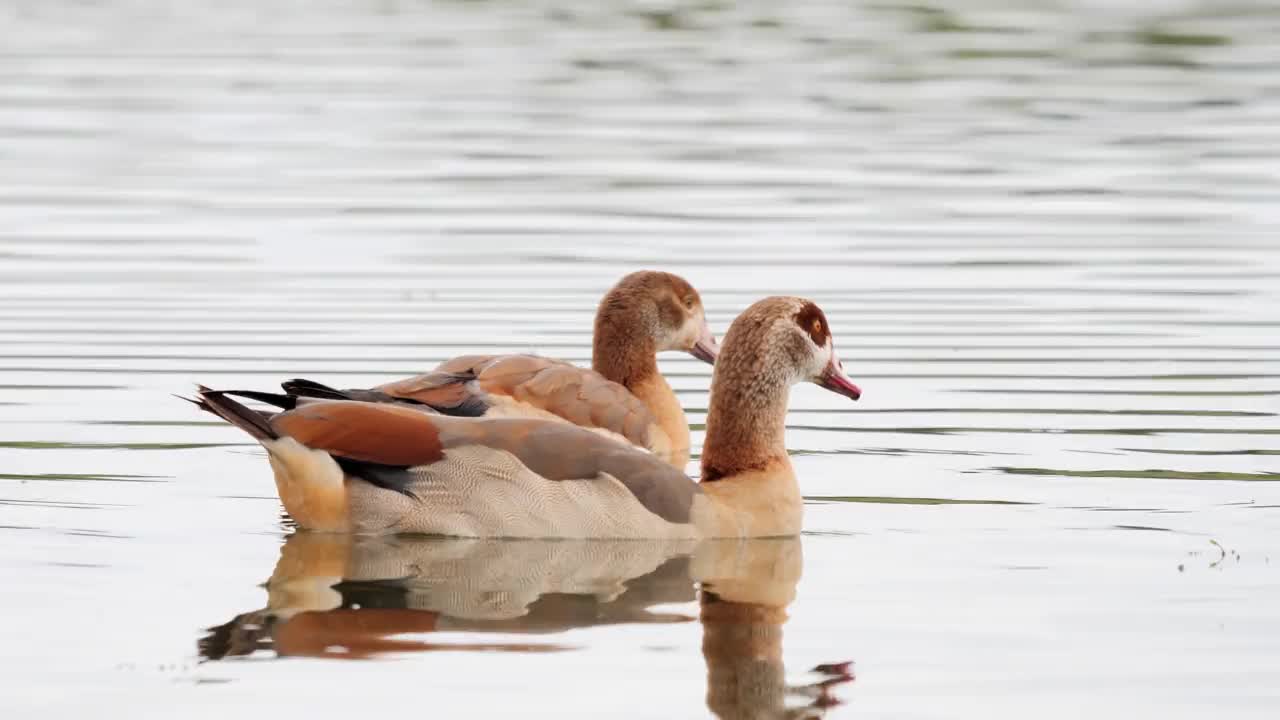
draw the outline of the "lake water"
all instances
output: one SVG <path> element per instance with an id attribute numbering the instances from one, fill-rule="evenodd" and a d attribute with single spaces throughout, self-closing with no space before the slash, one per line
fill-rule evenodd
<path id="1" fill-rule="evenodd" d="M 342 717 L 407 713 L 452 717 L 1274 717 L 1280 705 L 1280 68 L 1280 9 L 1268 2 L 697 2 L 49 2 L 0 6 L 0 630 L 5 717 Z M 324 538 L 292 531 L 257 445 L 171 396 L 201 383 L 267 389 L 292 376 L 357 387 L 417 372 L 464 350 L 536 351 L 587 363 L 594 301 L 620 275 L 643 266 L 679 271 L 701 289 L 717 334 L 753 299 L 770 293 L 806 294 L 827 309 L 847 370 L 866 392 L 858 405 L 808 385 L 794 391 L 787 438 L 808 504 L 800 540 L 701 545 Z M 662 359 L 701 439 L 709 371 L 689 357 Z"/>

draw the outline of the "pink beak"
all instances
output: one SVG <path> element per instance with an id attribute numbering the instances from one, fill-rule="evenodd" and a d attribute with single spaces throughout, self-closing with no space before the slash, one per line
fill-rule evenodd
<path id="1" fill-rule="evenodd" d="M 815 381 L 819 386 L 857 401 L 861 395 L 861 390 L 844 374 L 841 362 L 834 354 L 819 380 Z"/>
<path id="2" fill-rule="evenodd" d="M 698 359 L 709 364 L 714 364 L 719 352 L 719 345 L 705 320 L 699 337 L 692 349 L 688 352 Z"/>

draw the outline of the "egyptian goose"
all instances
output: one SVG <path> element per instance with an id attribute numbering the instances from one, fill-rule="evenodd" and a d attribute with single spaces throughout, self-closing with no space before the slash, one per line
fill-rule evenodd
<path id="1" fill-rule="evenodd" d="M 268 415 L 242 405 L 223 392 L 200 388 L 197 404 L 249 433 L 266 448 L 283 505 L 301 526 L 322 531 L 369 533 L 404 532 L 459 536 L 575 538 L 686 538 L 796 535 L 801 529 L 802 497 L 783 441 L 789 386 L 807 380 L 856 400 L 861 392 L 843 373 L 825 316 L 813 302 L 793 297 L 771 297 L 755 303 L 732 323 L 714 372 L 700 484 L 655 456 L 573 425 L 536 419 L 462 418 L 422 412 L 403 405 L 238 393 L 294 409 Z"/>
<path id="2" fill-rule="evenodd" d="M 428 406 L 448 416 L 527 417 L 564 420 L 648 449 L 681 469 L 688 463 L 690 439 L 686 415 L 670 386 L 658 370 L 655 353 L 681 349 L 706 362 L 714 363 L 719 348 L 708 326 L 699 293 L 681 277 L 665 272 L 639 271 L 622 278 L 602 299 L 595 317 L 591 371 L 561 361 L 533 355 L 467 355 L 444 362 L 431 372 L 366 390 L 337 390 L 305 379 L 284 382 L 285 392 L 295 396 L 388 402 L 395 401 Z"/>

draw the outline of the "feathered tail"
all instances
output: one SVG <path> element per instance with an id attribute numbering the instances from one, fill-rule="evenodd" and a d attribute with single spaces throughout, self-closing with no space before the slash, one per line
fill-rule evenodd
<path id="1" fill-rule="evenodd" d="M 182 398 L 238 427 L 260 442 L 278 439 L 279 435 L 269 424 L 270 414 L 251 409 L 229 397 L 229 395 L 238 395 L 270 404 L 286 409 L 292 409 L 296 404 L 296 399 L 286 395 L 248 391 L 216 391 L 202 385 L 197 385 L 197 399 Z"/>

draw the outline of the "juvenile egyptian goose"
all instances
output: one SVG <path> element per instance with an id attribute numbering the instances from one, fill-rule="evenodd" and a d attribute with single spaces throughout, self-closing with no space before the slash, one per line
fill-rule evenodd
<path id="1" fill-rule="evenodd" d="M 603 297 L 595 317 L 591 371 L 565 362 L 533 355 L 468 355 L 448 360 L 429 373 L 363 390 L 337 390 L 305 379 L 284 382 L 285 392 L 294 396 L 422 404 L 448 415 L 495 417 L 527 417 L 568 421 L 647 449 L 681 469 L 688 462 L 690 439 L 686 415 L 670 386 L 658 370 L 655 353 L 682 349 L 705 362 L 714 363 L 719 348 L 708 326 L 699 293 L 681 277 L 666 272 L 638 271 L 623 278 Z"/>
<path id="2" fill-rule="evenodd" d="M 462 418 L 426 413 L 399 404 L 304 399 L 248 393 L 295 409 L 268 415 L 243 406 L 224 393 L 200 388 L 198 404 L 249 433 L 266 448 L 283 505 L 301 526 L 317 530 L 365 533 L 407 532 L 457 536 L 575 538 L 687 538 L 797 535 L 801 528 L 802 499 L 783 439 L 789 386 L 807 380 L 856 400 L 861 392 L 843 373 L 825 316 L 815 304 L 802 298 L 774 297 L 758 301 L 732 323 L 715 369 L 700 484 L 653 455 L 566 423 L 534 419 Z"/>

